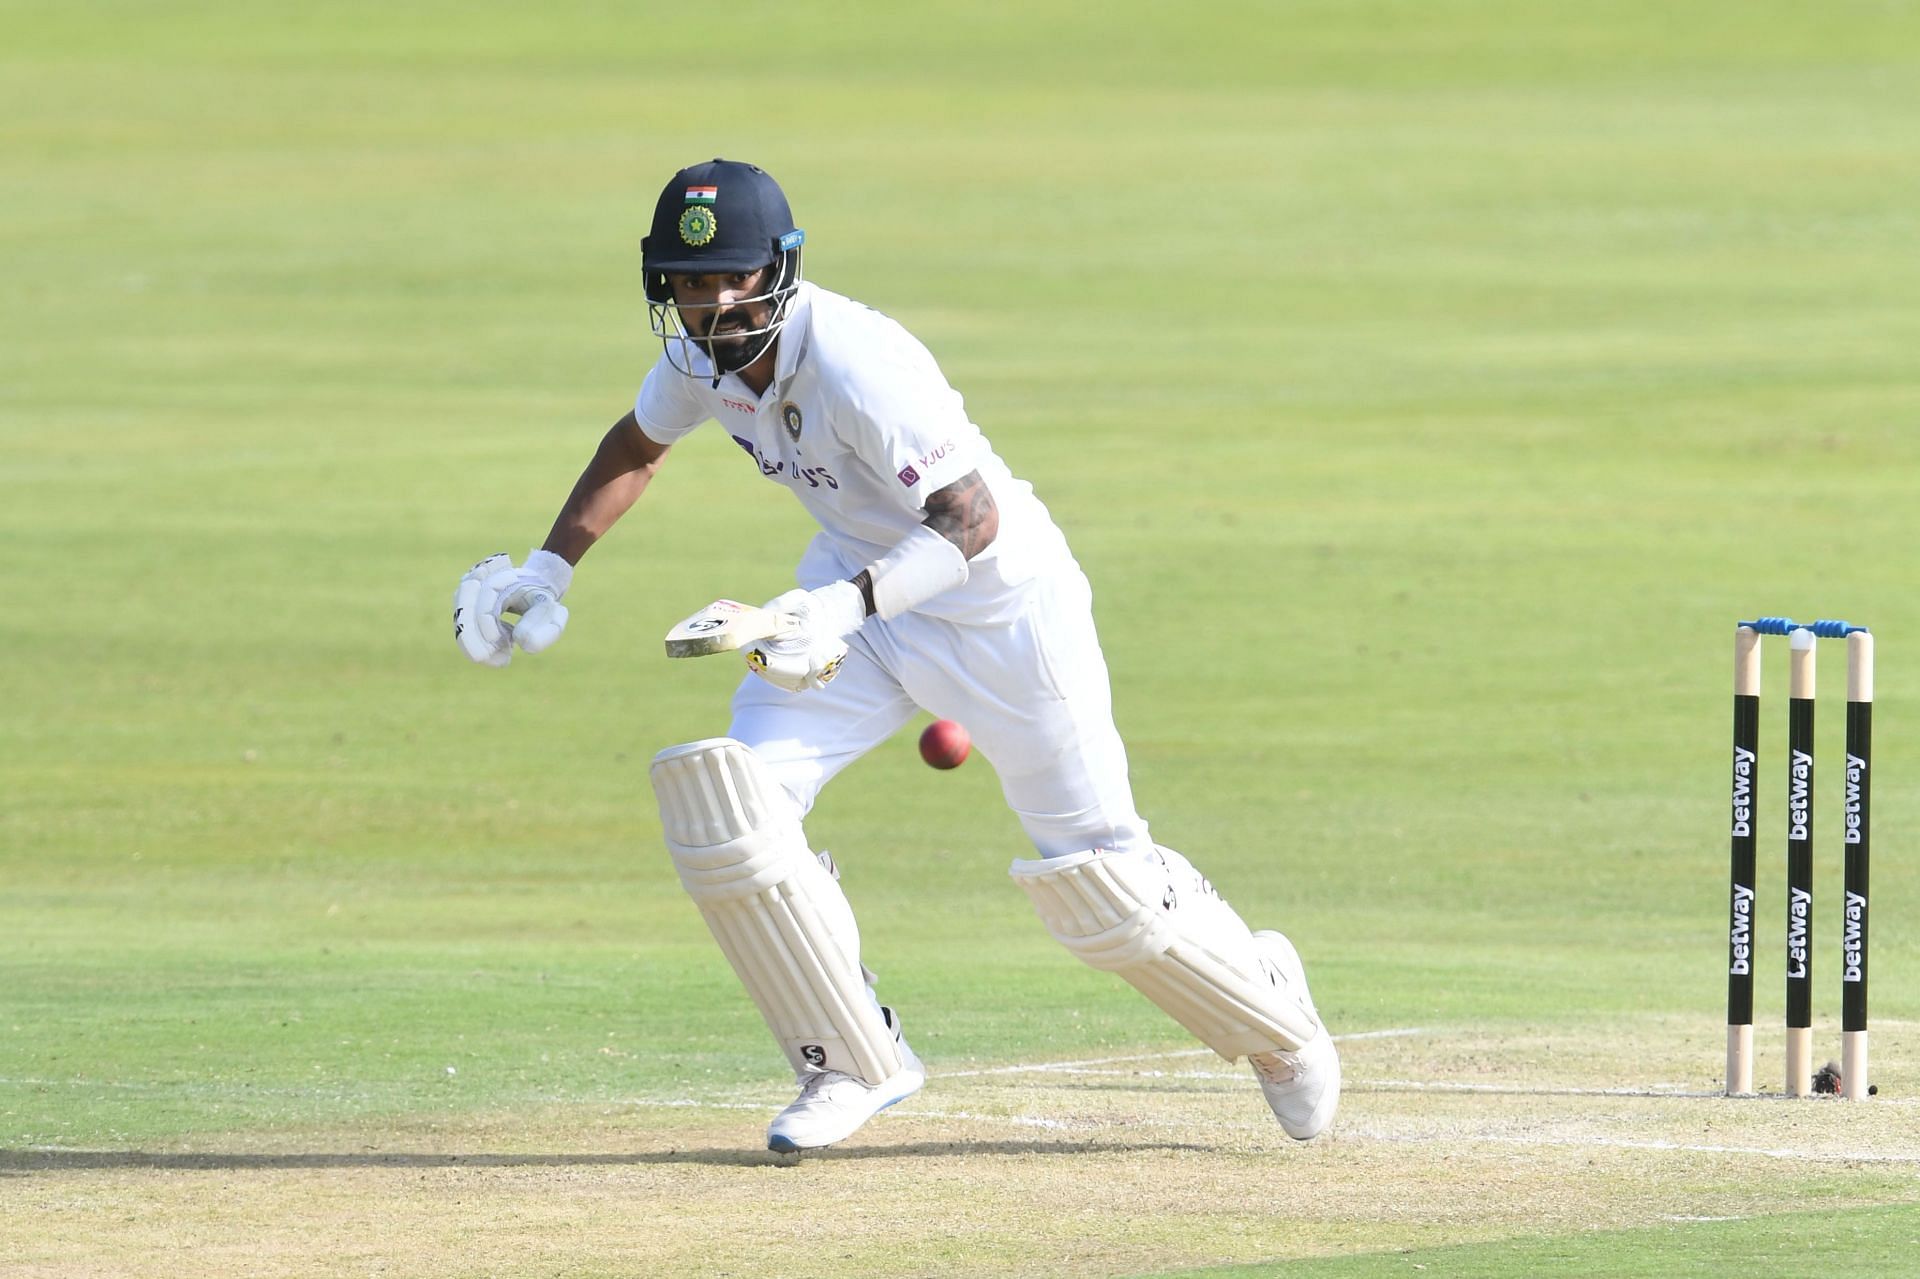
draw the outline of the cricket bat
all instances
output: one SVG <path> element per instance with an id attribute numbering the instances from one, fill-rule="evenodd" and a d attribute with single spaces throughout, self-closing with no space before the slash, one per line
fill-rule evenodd
<path id="1" fill-rule="evenodd" d="M 734 651 L 794 627 L 798 620 L 793 614 L 779 613 L 721 598 L 674 626 L 665 637 L 666 655 L 673 658 L 695 657 Z"/>

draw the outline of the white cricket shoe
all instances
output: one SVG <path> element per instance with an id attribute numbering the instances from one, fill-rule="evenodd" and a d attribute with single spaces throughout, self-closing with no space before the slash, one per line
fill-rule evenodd
<path id="1" fill-rule="evenodd" d="M 1248 1058 L 1268 1104 L 1285 1132 L 1295 1140 L 1308 1141 L 1327 1129 L 1337 1110 L 1341 1089 L 1341 1070 L 1337 1049 L 1323 1023 L 1314 1038 L 1297 1051 L 1250 1054 Z M 1276 969 L 1283 982 L 1318 1020 L 1296 949 L 1281 933 L 1263 930 L 1253 935 L 1265 958 Z"/>
<path id="2" fill-rule="evenodd" d="M 903 1065 L 894 1075 L 876 1085 L 840 1071 L 816 1071 L 802 1076 L 799 1097 L 775 1118 L 768 1129 L 767 1144 L 771 1151 L 789 1153 L 829 1146 L 850 1136 L 878 1112 L 916 1093 L 925 1083 L 924 1067 L 898 1030 L 898 1021 L 890 1009 L 882 1008 L 890 1024 L 894 1024 Z"/>

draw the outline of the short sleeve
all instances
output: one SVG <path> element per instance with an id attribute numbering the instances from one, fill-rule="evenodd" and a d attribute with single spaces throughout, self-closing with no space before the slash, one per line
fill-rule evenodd
<path id="1" fill-rule="evenodd" d="M 711 416 L 694 392 L 691 380 L 673 368 L 663 356 L 648 373 L 636 397 L 634 411 L 636 421 L 644 433 L 657 444 L 670 445 L 677 442 Z"/>
<path id="2" fill-rule="evenodd" d="M 844 441 L 889 481 L 912 508 L 924 507 L 927 496 L 978 468 L 984 437 L 966 414 L 962 397 L 948 383 L 931 354 L 900 330 L 903 341 L 888 360 L 862 365 L 846 419 L 837 424 Z"/>

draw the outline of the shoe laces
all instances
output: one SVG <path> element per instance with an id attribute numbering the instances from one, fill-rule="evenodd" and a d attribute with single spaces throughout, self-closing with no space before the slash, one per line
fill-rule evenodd
<path id="1" fill-rule="evenodd" d="M 1248 1059 L 1257 1073 L 1267 1082 L 1278 1085 L 1293 1082 L 1298 1074 L 1299 1058 L 1297 1054 L 1280 1051 L 1250 1054 Z"/>
<path id="2" fill-rule="evenodd" d="M 809 1073 L 801 1081 L 800 1093 L 794 1105 L 802 1105 L 825 1099 L 830 1089 L 843 1082 L 862 1083 L 853 1076 L 840 1071 L 824 1070 Z"/>

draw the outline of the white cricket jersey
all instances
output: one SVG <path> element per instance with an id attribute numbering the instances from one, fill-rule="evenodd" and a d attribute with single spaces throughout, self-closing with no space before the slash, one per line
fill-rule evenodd
<path id="1" fill-rule="evenodd" d="M 1076 567 L 1063 536 L 1029 484 L 1014 477 L 976 426 L 927 349 L 898 323 L 871 308 L 803 282 L 778 340 L 775 377 L 764 395 L 756 395 L 735 375 L 694 379 L 674 369 L 663 354 L 636 395 L 635 418 L 647 437 L 671 446 L 707 420 L 718 421 L 763 476 L 794 493 L 822 529 L 800 567 L 802 585 L 816 586 L 867 568 L 923 522 L 926 496 L 977 469 L 999 508 L 999 529 L 993 544 L 972 559 L 967 582 L 920 605 L 916 611 L 960 623 L 1001 623 L 1021 613 L 1034 580 Z M 689 343 L 696 372 L 710 367 Z"/>

